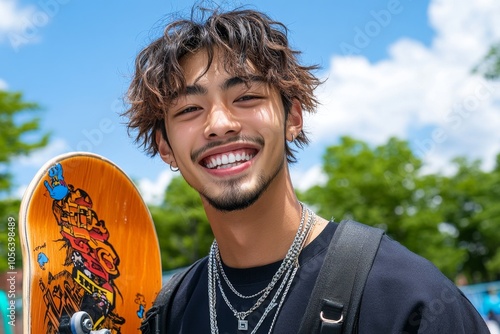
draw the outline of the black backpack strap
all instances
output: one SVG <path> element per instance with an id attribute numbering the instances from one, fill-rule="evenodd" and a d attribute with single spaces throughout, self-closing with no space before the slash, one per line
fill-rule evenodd
<path id="1" fill-rule="evenodd" d="M 362 295 L 367 277 L 372 265 L 384 232 L 380 229 L 361 224 L 353 221 L 347 220 L 340 223 L 331 241 L 323 264 L 321 268 L 304 316 L 299 333 L 304 334 L 316 333 L 329 334 L 352 333 L 357 326 L 357 318 Z"/>
<path id="2" fill-rule="evenodd" d="M 197 261 L 184 270 L 173 275 L 163 286 L 157 296 L 151 308 L 146 313 L 146 317 L 141 324 L 140 329 L 143 334 L 155 334 L 166 333 L 167 327 L 168 313 L 171 308 L 174 297 L 181 283 L 188 273 L 190 272 L 202 262 L 202 259 Z"/>

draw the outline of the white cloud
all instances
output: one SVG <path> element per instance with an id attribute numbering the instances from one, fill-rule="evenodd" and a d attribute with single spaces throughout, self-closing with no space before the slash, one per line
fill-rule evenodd
<path id="1" fill-rule="evenodd" d="M 0 90 L 6 90 L 8 86 L 6 82 L 1 79 L 0 80 Z"/>
<path id="2" fill-rule="evenodd" d="M 20 186 L 19 186 L 14 190 L 13 197 L 14 198 L 22 199 L 25 193 L 28 188 L 28 184 L 24 184 Z"/>
<path id="3" fill-rule="evenodd" d="M 165 170 L 159 174 L 156 180 L 152 180 L 147 178 L 140 179 L 138 185 L 139 190 L 144 199 L 146 203 L 156 205 L 160 204 L 164 197 L 166 188 L 172 179 L 176 174 L 175 174 L 169 170 Z"/>
<path id="4" fill-rule="evenodd" d="M 0 0 L 0 43 L 7 39 L 13 47 L 18 46 L 19 38 L 21 38 L 26 41 L 27 37 L 33 38 L 33 35 L 27 36 L 27 27 L 34 24 L 31 23 L 34 14 L 36 13 L 34 6 L 20 6 L 18 0 Z"/>
<path id="5" fill-rule="evenodd" d="M 316 141 L 331 143 L 338 135 L 350 135 L 375 144 L 383 143 L 391 136 L 413 140 L 418 152 L 430 165 L 445 171 L 447 162 L 458 155 L 482 159 L 487 167 L 491 167 L 496 153 L 500 151 L 500 84 L 484 81 L 480 76 L 472 74 L 471 70 L 480 60 L 491 44 L 500 40 L 500 1 L 494 0 L 464 1 L 456 0 L 436 0 L 431 2 L 429 9 L 429 19 L 436 34 L 431 46 L 427 47 L 417 41 L 401 38 L 390 47 L 388 59 L 372 64 L 366 58 L 359 56 L 336 56 L 332 58 L 327 75 L 328 80 L 318 92 L 322 105 L 317 114 L 306 120 L 307 126 L 314 135 Z"/>
<path id="6" fill-rule="evenodd" d="M 293 169 L 291 171 L 291 175 L 292 181 L 295 187 L 296 188 L 302 191 L 304 191 L 312 187 L 312 186 L 322 184 L 327 181 L 327 179 L 322 170 L 322 166 L 320 164 L 312 167 L 305 171 Z"/>
<path id="7" fill-rule="evenodd" d="M 52 159 L 56 156 L 66 152 L 70 151 L 70 147 L 65 140 L 59 138 L 55 138 L 45 147 L 39 150 L 38 150 L 26 157 L 22 156 L 18 158 L 14 161 L 14 165 L 19 164 L 20 166 L 40 168 L 48 161 Z"/>

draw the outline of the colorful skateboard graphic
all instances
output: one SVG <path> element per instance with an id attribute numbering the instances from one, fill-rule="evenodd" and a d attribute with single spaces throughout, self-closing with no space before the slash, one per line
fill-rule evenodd
<path id="1" fill-rule="evenodd" d="M 74 153 L 57 157 L 46 164 L 37 174 L 27 190 L 22 202 L 20 214 L 21 237 L 23 252 L 23 289 L 24 333 L 63 333 L 67 331 L 71 316 L 80 311 L 86 312 L 90 318 L 86 325 L 94 330 L 107 329 L 112 333 L 139 333 L 140 324 L 161 287 L 161 265 L 158 241 L 149 211 L 131 180 L 115 165 L 102 157 L 88 153 Z"/>

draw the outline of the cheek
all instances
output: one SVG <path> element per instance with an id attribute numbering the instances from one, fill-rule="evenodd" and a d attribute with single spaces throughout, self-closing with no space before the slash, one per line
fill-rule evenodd
<path id="1" fill-rule="evenodd" d="M 167 129 L 168 136 L 173 152 L 177 159 L 187 155 L 188 157 L 192 149 L 192 143 L 195 139 L 197 135 L 198 131 L 197 131 L 192 127 L 177 127 L 175 130 Z"/>
<path id="2" fill-rule="evenodd" d="M 261 126 L 259 129 L 260 134 L 264 139 L 267 142 L 271 143 L 276 146 L 279 143 L 283 140 L 284 140 L 284 134 L 283 129 L 282 127 L 274 126 Z"/>
<path id="3" fill-rule="evenodd" d="M 258 131 L 265 141 L 269 153 L 270 152 L 274 152 L 271 154 L 282 154 L 284 151 L 284 143 L 285 139 L 283 119 L 273 114 L 265 113 L 267 114 L 262 113 L 259 124 L 257 125 Z"/>
<path id="4" fill-rule="evenodd" d="M 272 108 L 264 108 L 254 111 L 255 121 L 258 123 L 257 126 L 264 131 L 276 133 L 279 132 L 283 133 L 284 125 L 284 117 L 281 110 L 275 106 L 270 107 Z"/>

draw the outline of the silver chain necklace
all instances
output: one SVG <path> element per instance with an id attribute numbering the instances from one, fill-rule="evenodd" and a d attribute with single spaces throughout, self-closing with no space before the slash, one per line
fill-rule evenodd
<path id="1" fill-rule="evenodd" d="M 258 296 L 264 293 L 268 287 L 268 286 L 256 293 L 251 295 L 244 295 L 237 291 L 227 277 L 227 276 L 224 270 L 222 262 L 220 258 L 220 253 L 217 248 L 216 250 L 215 248 L 216 255 L 215 253 L 216 258 L 217 266 L 226 284 L 235 295 L 243 299 L 250 299 Z"/>
<path id="2" fill-rule="evenodd" d="M 295 255 L 291 253 L 295 250 L 293 246 L 294 245 L 299 242 L 298 238 L 302 235 L 299 232 L 303 230 L 303 226 L 305 217 L 305 207 L 301 202 L 302 210 L 301 219 L 300 224 L 292 245 L 286 255 L 285 259 L 281 264 L 278 270 L 273 277 L 271 284 L 266 287 L 260 291 L 252 295 L 246 296 L 237 291 L 227 277 L 223 267 L 218 246 L 215 241 L 216 247 L 214 249 L 217 266 L 225 282 L 233 293 L 239 297 L 245 299 L 250 299 L 258 296 L 264 294 L 268 290 L 273 288 L 275 283 L 281 278 L 283 274 L 291 264 L 286 260 L 291 258 Z"/>
<path id="3" fill-rule="evenodd" d="M 265 309 L 259 321 L 251 333 L 255 333 L 268 315 L 276 306 L 277 308 L 269 332 L 270 334 L 273 327 L 280 309 L 283 304 L 299 266 L 298 262 L 298 258 L 302 250 L 315 222 L 315 214 L 301 203 L 302 209 L 301 221 L 293 242 L 279 268 L 272 278 L 270 283 L 262 290 L 250 296 L 244 295 L 237 291 L 227 277 L 223 268 L 217 243 L 214 239 L 209 255 L 208 264 L 208 286 L 210 318 L 211 334 L 218 334 L 218 330 L 216 308 L 216 289 L 218 288 L 224 301 L 238 321 L 238 330 L 248 330 L 248 323 L 247 316 L 260 307 L 273 290 L 280 279 L 284 276 L 269 304 Z M 260 296 L 254 305 L 246 311 L 237 311 L 230 302 L 225 293 L 222 285 L 220 275 L 223 278 L 225 283 L 236 296 L 246 299 L 252 298 Z M 304 227 L 305 214 L 307 210 L 308 216 L 308 220 Z M 279 304 L 278 299 L 283 290 Z"/>

